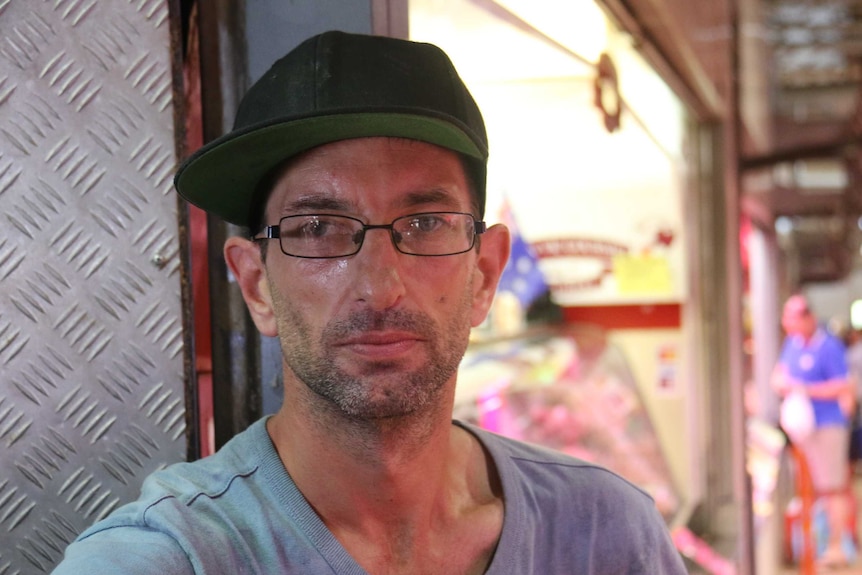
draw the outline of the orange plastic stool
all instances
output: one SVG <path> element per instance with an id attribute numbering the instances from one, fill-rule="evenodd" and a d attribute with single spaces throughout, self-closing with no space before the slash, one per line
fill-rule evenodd
<path id="1" fill-rule="evenodd" d="M 802 536 L 802 551 L 799 563 L 799 575 L 816 575 L 816 555 L 811 526 L 812 522 L 812 510 L 815 500 L 815 495 L 809 469 L 804 454 L 790 441 L 789 446 L 791 455 L 796 467 L 796 491 L 801 503 L 798 519 L 800 520 Z M 787 556 L 792 557 L 792 530 L 786 523 L 785 530 L 785 542 L 786 550 L 791 552 Z"/>

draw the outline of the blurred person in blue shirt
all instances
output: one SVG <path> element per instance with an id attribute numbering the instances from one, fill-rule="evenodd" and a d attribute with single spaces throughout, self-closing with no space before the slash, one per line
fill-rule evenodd
<path id="1" fill-rule="evenodd" d="M 841 546 L 849 507 L 847 488 L 849 477 L 848 457 L 850 433 L 850 417 L 854 400 L 854 385 L 849 375 L 843 342 L 820 325 L 806 298 L 799 294 L 789 297 L 784 306 L 781 320 L 786 336 L 778 362 L 773 371 L 771 384 L 778 394 L 784 398 L 792 391 L 802 391 L 811 400 L 815 422 L 814 431 L 798 444 L 806 459 L 816 494 L 824 500 L 829 526 L 829 542 L 819 561 L 823 566 L 834 566 L 848 563 L 849 558 Z"/>

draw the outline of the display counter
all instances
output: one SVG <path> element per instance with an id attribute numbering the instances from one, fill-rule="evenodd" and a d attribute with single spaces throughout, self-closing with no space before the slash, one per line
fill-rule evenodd
<path id="1" fill-rule="evenodd" d="M 578 458 L 599 464 L 618 473 L 652 495 L 660 512 L 670 524 L 682 506 L 680 493 L 674 481 L 648 413 L 625 357 L 616 347 L 606 341 L 601 330 L 586 327 L 568 326 L 528 332 L 516 337 L 472 342 L 461 366 L 455 404 L 455 417 L 503 435 L 556 449 Z"/>

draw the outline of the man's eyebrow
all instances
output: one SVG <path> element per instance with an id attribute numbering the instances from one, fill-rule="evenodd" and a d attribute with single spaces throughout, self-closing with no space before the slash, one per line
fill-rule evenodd
<path id="1" fill-rule="evenodd" d="M 347 201 L 327 195 L 317 194 L 302 196 L 292 201 L 288 204 L 284 206 L 285 213 L 321 210 L 343 211 L 347 210 L 352 206 Z"/>
<path id="2" fill-rule="evenodd" d="M 350 202 L 325 194 L 308 194 L 294 199 L 283 207 L 283 213 L 288 214 L 300 212 L 325 211 L 350 211 L 356 207 Z M 455 209 L 459 207 L 458 201 L 451 192 L 443 188 L 434 188 L 427 190 L 419 190 L 406 193 L 399 202 L 400 206 L 404 209 L 412 209 L 432 205 L 442 206 L 446 208 Z"/>
<path id="3" fill-rule="evenodd" d="M 442 204 L 453 209 L 458 207 L 457 200 L 452 193 L 442 188 L 434 188 L 434 189 L 410 192 L 403 198 L 402 205 L 406 208 L 411 208 L 425 205 L 438 204 Z"/>

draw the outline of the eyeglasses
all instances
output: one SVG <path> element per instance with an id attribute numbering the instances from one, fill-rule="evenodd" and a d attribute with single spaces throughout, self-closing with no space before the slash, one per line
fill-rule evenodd
<path id="1" fill-rule="evenodd" d="M 477 235 L 486 232 L 486 223 L 475 220 L 471 214 L 456 212 L 429 212 L 408 215 L 397 218 L 389 224 L 371 225 L 352 217 L 327 214 L 306 214 L 283 217 L 278 225 L 268 226 L 261 232 L 265 235 L 253 237 L 253 241 L 278 238 L 283 254 L 303 258 L 339 258 L 354 255 L 360 251 L 367 231 L 374 229 L 388 229 L 394 246 L 401 253 L 420 256 L 443 256 L 464 253 L 473 248 Z"/>

